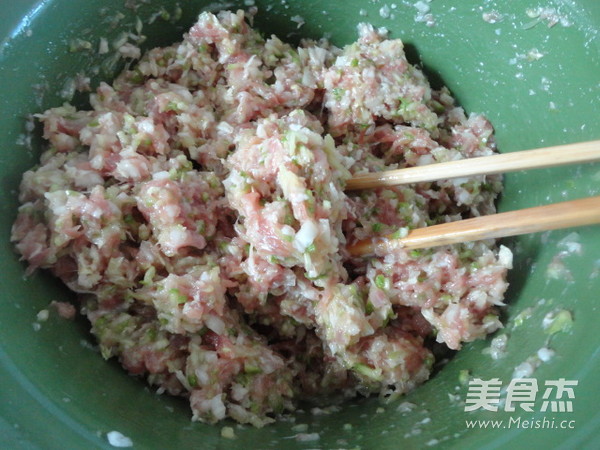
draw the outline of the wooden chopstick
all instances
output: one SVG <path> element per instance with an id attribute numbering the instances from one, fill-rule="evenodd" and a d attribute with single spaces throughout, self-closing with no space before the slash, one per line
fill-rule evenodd
<path id="1" fill-rule="evenodd" d="M 588 225 L 600 223 L 600 196 L 586 198 L 508 212 L 495 214 L 416 229 L 409 232 L 405 237 L 393 240 L 390 236 L 361 240 L 347 247 L 352 256 L 366 256 L 379 252 L 387 253 L 399 248 L 408 249 L 416 249 L 488 239 L 512 236 L 549 230 Z"/>
<path id="2" fill-rule="evenodd" d="M 471 158 L 408 168 L 357 175 L 347 181 L 346 190 L 355 190 L 431 181 L 487 174 L 495 174 L 537 168 L 544 168 L 584 162 L 600 161 L 600 140 L 569 144 L 523 151 Z"/>

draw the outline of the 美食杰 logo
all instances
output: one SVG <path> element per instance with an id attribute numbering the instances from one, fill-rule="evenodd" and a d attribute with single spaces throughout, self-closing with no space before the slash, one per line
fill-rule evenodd
<path id="1" fill-rule="evenodd" d="M 565 416 L 541 417 L 539 413 L 571 413 L 574 409 L 575 390 L 579 381 L 561 378 L 554 380 L 546 380 L 543 384 L 534 378 L 513 378 L 505 387 L 499 377 L 486 380 L 475 378 L 469 381 L 464 410 L 465 412 L 486 411 L 496 412 L 500 410 L 511 413 L 536 413 L 532 417 L 510 416 L 508 420 L 466 420 L 467 428 L 513 428 L 571 429 L 575 428 L 575 420 L 567 420 Z"/>
<path id="2" fill-rule="evenodd" d="M 573 412 L 574 389 L 578 384 L 578 380 L 567 380 L 563 378 L 555 380 L 546 380 L 542 389 L 535 378 L 517 378 L 510 381 L 507 387 L 503 410 L 507 412 L 514 412 L 519 408 L 527 412 L 533 412 L 539 392 L 542 400 L 539 412 Z M 467 396 L 465 403 L 465 412 L 479 410 L 498 411 L 501 400 L 503 384 L 498 378 L 483 380 L 479 378 L 474 378 L 469 381 Z"/>

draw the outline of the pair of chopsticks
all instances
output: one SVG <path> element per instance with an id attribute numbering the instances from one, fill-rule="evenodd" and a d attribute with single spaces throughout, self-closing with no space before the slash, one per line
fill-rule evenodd
<path id="1" fill-rule="evenodd" d="M 349 253 L 354 256 L 364 256 L 379 252 L 388 252 L 398 248 L 413 249 L 432 247 L 465 242 L 504 237 L 564 228 L 582 226 L 600 223 L 600 196 L 586 198 L 463 220 L 411 230 L 404 238 L 394 239 L 388 236 L 368 239 L 356 242 L 348 246 Z M 571 144 L 447 162 L 382 172 L 357 175 L 349 180 L 345 190 L 357 190 L 480 175 L 495 174 L 538 168 L 546 168 L 570 164 L 600 161 L 600 141 L 591 141 L 581 143 Z"/>

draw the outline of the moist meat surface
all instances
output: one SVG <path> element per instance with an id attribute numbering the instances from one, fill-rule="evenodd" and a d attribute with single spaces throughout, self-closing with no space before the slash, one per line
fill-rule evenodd
<path id="1" fill-rule="evenodd" d="M 104 358 L 116 357 L 130 374 L 142 376 L 161 392 L 189 397 L 194 419 L 212 423 L 227 417 L 260 427 L 284 411 L 292 411 L 298 398 L 331 394 L 400 395 L 428 379 L 434 358 L 430 347 L 434 339 L 454 350 L 501 327 L 496 307 L 501 306 L 512 254 L 490 241 L 418 251 L 403 251 L 362 259 L 351 258 L 344 247 L 357 240 L 495 212 L 494 201 L 502 186 L 497 176 L 450 180 L 345 194 L 343 185 L 353 174 L 434 163 L 491 154 L 495 151 L 491 124 L 481 115 L 466 116 L 445 88 L 433 91 L 421 72 L 406 61 L 402 41 L 389 39 L 369 25 L 360 25 L 358 41 L 340 50 L 324 41 L 304 41 L 296 48 L 274 37 L 265 38 L 250 27 L 243 12 L 203 13 L 179 44 L 151 50 L 110 85 L 103 82 L 90 97 L 91 110 L 79 110 L 67 104 L 39 114 L 48 146 L 38 166 L 24 174 L 20 192 L 21 205 L 11 238 L 31 270 L 49 269 L 80 297 L 80 311 L 89 319 Z"/>

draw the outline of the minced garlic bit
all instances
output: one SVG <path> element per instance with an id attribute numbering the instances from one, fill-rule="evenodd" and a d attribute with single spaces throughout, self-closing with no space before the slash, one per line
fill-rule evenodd
<path id="1" fill-rule="evenodd" d="M 132 447 L 133 443 L 130 438 L 117 431 L 109 431 L 106 436 L 108 441 L 111 446 L 121 448 Z"/>
<path id="2" fill-rule="evenodd" d="M 220 431 L 221 437 L 228 439 L 235 439 L 236 437 L 235 432 L 233 428 L 228 426 L 226 426 L 221 428 L 221 433 Z"/>
<path id="3" fill-rule="evenodd" d="M 562 309 L 558 309 L 550 312 L 545 315 L 543 319 L 542 326 L 546 334 L 552 335 L 561 332 L 566 332 L 570 330 L 573 323 L 573 319 L 570 311 Z"/>
<path id="4" fill-rule="evenodd" d="M 49 312 L 47 309 L 43 309 L 39 311 L 36 316 L 36 320 L 39 322 L 43 322 L 48 320 L 49 316 Z"/>

